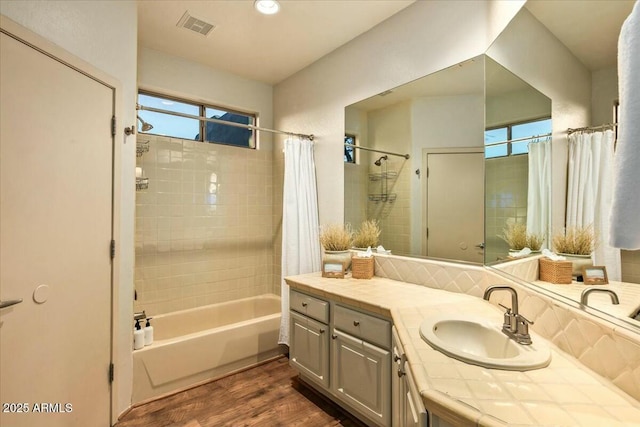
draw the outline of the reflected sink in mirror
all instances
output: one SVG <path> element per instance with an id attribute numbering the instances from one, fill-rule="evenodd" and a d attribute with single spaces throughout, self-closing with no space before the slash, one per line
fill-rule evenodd
<path id="1" fill-rule="evenodd" d="M 432 347 L 448 356 L 464 362 L 489 368 L 518 371 L 525 371 L 547 367 L 551 360 L 551 353 L 549 348 L 543 344 L 535 342 L 531 345 L 522 345 L 507 337 L 501 330 L 502 325 L 498 322 L 480 317 L 467 317 L 447 315 L 441 315 L 425 319 L 420 326 L 420 335 Z"/>

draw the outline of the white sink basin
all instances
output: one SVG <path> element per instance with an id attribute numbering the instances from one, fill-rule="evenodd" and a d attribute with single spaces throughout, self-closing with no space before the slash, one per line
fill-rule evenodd
<path id="1" fill-rule="evenodd" d="M 551 355 L 549 348 L 542 344 L 534 342 L 530 345 L 521 345 L 505 335 L 501 330 L 501 322 L 478 317 L 471 317 L 459 315 L 441 315 L 425 319 L 420 326 L 420 333 L 422 338 L 435 349 L 451 357 L 468 363 L 490 368 L 507 370 L 524 371 L 546 367 L 550 363 Z"/>

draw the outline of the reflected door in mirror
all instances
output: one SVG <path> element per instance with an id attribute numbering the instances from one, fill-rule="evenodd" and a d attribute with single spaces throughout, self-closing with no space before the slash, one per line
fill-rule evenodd
<path id="1" fill-rule="evenodd" d="M 479 245 L 484 241 L 484 152 L 459 152 L 457 153 L 431 153 L 427 155 L 428 176 L 427 181 L 427 256 L 431 257 L 460 260 L 479 263 L 483 262 L 483 250 Z"/>

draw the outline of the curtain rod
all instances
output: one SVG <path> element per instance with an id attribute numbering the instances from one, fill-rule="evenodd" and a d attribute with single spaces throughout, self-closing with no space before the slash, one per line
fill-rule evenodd
<path id="1" fill-rule="evenodd" d="M 177 116 L 204 121 L 217 123 L 225 125 L 261 131 L 298 136 L 309 139 L 310 141 L 314 140 L 314 134 L 303 134 L 260 127 L 246 124 L 231 122 L 219 119 L 209 118 L 202 116 L 193 115 L 149 107 L 140 104 L 136 104 L 136 110 L 142 110 Z"/>
<path id="2" fill-rule="evenodd" d="M 344 143 L 345 147 L 347 147 L 346 146 L 364 150 L 376 152 L 386 154 L 402 157 L 406 158 L 404 159 L 409 159 L 411 155 L 407 154 L 401 154 L 392 152 L 384 151 L 356 145 L 347 143 Z"/>
<path id="3" fill-rule="evenodd" d="M 538 135 L 527 137 L 515 139 L 501 141 L 485 144 L 485 147 L 488 147 L 500 144 L 518 142 L 527 140 L 531 140 L 539 138 L 544 138 L 551 137 L 553 133 L 548 133 L 546 134 Z"/>
<path id="4" fill-rule="evenodd" d="M 568 128 L 567 130 L 567 134 L 569 135 L 576 132 L 585 132 L 583 131 L 589 132 L 601 130 L 604 130 L 608 128 L 612 128 L 612 129 L 619 125 L 617 124 L 619 123 L 611 123 L 607 124 L 604 124 L 599 126 L 575 128 Z"/>

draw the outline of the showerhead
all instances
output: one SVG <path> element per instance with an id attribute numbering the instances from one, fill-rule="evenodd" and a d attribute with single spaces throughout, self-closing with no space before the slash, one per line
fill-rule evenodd
<path id="1" fill-rule="evenodd" d="M 146 132 L 152 129 L 153 129 L 153 125 L 150 124 L 141 119 L 138 115 L 137 118 L 140 121 L 142 125 L 141 130 L 142 132 Z"/>
<path id="2" fill-rule="evenodd" d="M 382 156 L 377 160 L 373 163 L 377 166 L 381 166 L 381 161 L 383 160 L 387 160 L 389 156 L 385 155 L 383 156 Z"/>

